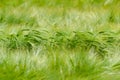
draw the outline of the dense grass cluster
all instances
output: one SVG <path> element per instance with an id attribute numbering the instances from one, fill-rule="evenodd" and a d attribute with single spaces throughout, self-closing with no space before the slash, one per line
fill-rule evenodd
<path id="1" fill-rule="evenodd" d="M 119 61 L 120 53 L 120 9 L 119 11 L 120 5 L 120 0 L 11 0 L 0 0 L 0 80 L 119 80 L 120 70 L 120 59 Z"/>
<path id="2" fill-rule="evenodd" d="M 43 49 L 47 49 L 46 50 L 50 48 L 57 49 L 65 49 L 69 50 L 74 49 L 78 49 L 86 51 L 88 51 L 92 48 L 94 48 L 95 52 L 96 52 L 100 55 L 104 57 L 104 54 L 107 53 L 106 48 L 108 48 L 108 46 L 120 45 L 119 43 L 120 39 L 117 37 L 120 36 L 120 32 L 111 32 L 103 31 L 95 33 L 91 32 L 86 32 L 74 31 L 70 32 L 62 31 L 56 31 L 52 33 L 51 33 L 48 31 L 40 31 L 28 29 L 22 29 L 15 33 L 9 34 L 11 33 L 6 33 L 2 31 L 1 31 L 1 39 L 0 37 L 1 46 L 7 47 L 6 48 L 11 50 L 20 49 L 25 49 L 29 50 L 34 49 L 35 46 L 41 46 L 45 48 Z M 4 33 L 4 36 L 2 36 L 3 35 Z M 50 34 L 52 35 L 49 35 Z"/>

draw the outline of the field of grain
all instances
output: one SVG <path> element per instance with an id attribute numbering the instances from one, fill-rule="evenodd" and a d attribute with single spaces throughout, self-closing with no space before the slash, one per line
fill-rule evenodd
<path id="1" fill-rule="evenodd" d="M 120 0 L 0 0 L 0 80 L 120 80 L 120 22 Z"/>

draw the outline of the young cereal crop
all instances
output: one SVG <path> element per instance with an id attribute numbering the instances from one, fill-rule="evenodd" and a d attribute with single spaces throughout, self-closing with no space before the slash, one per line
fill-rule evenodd
<path id="1" fill-rule="evenodd" d="M 120 0 L 11 0 L 0 0 L 0 80 L 120 80 L 120 51 L 120 9 L 119 11 L 120 5 Z"/>

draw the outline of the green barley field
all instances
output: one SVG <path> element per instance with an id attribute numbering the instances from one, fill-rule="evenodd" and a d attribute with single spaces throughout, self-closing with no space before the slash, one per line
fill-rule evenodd
<path id="1" fill-rule="evenodd" d="M 120 80 L 120 0 L 0 0 L 0 80 Z"/>

